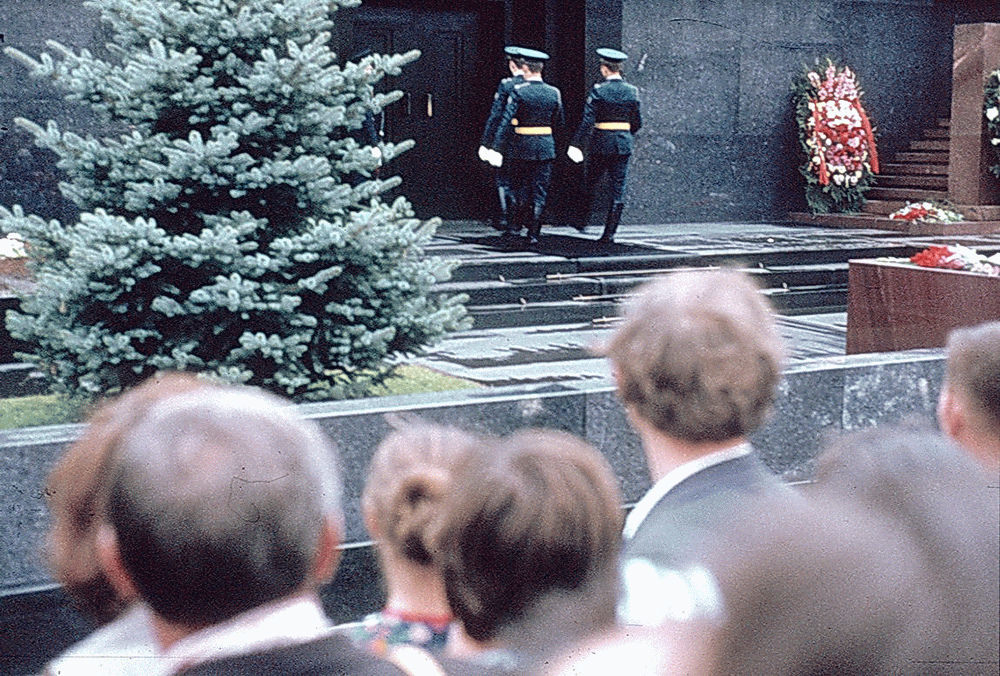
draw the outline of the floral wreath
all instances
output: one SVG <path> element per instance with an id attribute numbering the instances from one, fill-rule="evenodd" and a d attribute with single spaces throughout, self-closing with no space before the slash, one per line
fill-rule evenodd
<path id="1" fill-rule="evenodd" d="M 818 64 L 812 69 L 807 69 L 793 86 L 800 146 L 806 158 L 799 171 L 806 179 L 806 200 L 813 213 L 857 212 L 864 203 L 864 192 L 872 185 L 879 170 L 877 151 L 872 126 L 861 103 L 861 92 L 854 73 L 848 67 L 840 68 L 827 58 L 827 65 L 823 70 Z"/>
<path id="2" fill-rule="evenodd" d="M 1000 69 L 994 71 L 988 76 L 985 88 L 984 109 L 984 114 L 987 120 L 987 125 L 990 135 L 990 142 L 997 154 L 998 160 L 1000 160 Z M 1000 178 L 1000 163 L 990 167 L 993 173 Z"/>
<path id="3" fill-rule="evenodd" d="M 995 254 L 989 257 L 978 253 L 973 249 L 957 244 L 947 246 L 931 246 L 911 256 L 909 261 L 917 266 L 924 267 L 966 271 L 993 277 L 1000 277 L 1000 254 Z"/>
<path id="4" fill-rule="evenodd" d="M 965 219 L 962 214 L 949 207 L 949 205 L 931 201 L 909 202 L 903 207 L 890 214 L 888 219 L 936 223 L 952 223 L 961 222 Z"/>

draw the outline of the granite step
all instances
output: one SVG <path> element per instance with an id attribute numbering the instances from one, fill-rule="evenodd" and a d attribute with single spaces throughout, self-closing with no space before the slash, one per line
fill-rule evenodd
<path id="1" fill-rule="evenodd" d="M 872 199 L 881 200 L 929 201 L 934 200 L 942 201 L 947 199 L 948 194 L 946 190 L 934 190 L 910 188 L 880 188 L 876 187 L 869 190 L 865 195 Z"/>
<path id="2" fill-rule="evenodd" d="M 567 301 L 591 302 L 622 296 L 651 278 L 653 274 L 638 275 L 626 270 L 609 274 L 599 273 L 589 276 L 584 272 L 567 277 L 553 276 L 500 281 L 496 280 L 473 282 L 451 282 L 439 284 L 436 288 L 446 294 L 465 293 L 471 305 L 481 307 L 496 305 L 524 305 L 529 303 Z M 846 283 L 847 267 L 846 260 L 833 263 L 767 267 L 747 267 L 741 268 L 756 278 L 762 288 L 788 288 Z M 649 272 L 661 273 L 661 269 Z M 853 252 L 849 257 L 858 257 Z"/>
<path id="3" fill-rule="evenodd" d="M 882 174 L 878 175 L 880 180 L 883 175 L 941 175 L 947 177 L 948 169 L 948 164 L 895 163 L 889 163 L 881 165 Z"/>
<path id="4" fill-rule="evenodd" d="M 894 200 L 868 199 L 862 207 L 862 212 L 875 215 L 888 215 L 902 208 L 906 205 L 906 201 L 902 200 Z"/>
<path id="5" fill-rule="evenodd" d="M 883 173 L 877 177 L 877 186 L 880 187 L 928 189 L 938 189 L 947 190 L 948 186 L 948 177 L 937 175 L 921 175 L 893 174 Z"/>
<path id="6" fill-rule="evenodd" d="M 945 151 L 914 151 L 910 152 L 906 151 L 896 153 L 890 162 L 897 163 L 918 163 L 944 165 L 948 164 L 949 153 L 946 149 Z"/>
<path id="7" fill-rule="evenodd" d="M 950 128 L 946 127 L 937 127 L 924 130 L 923 134 L 925 138 L 942 139 L 950 139 Z"/>
<path id="8" fill-rule="evenodd" d="M 909 146 L 911 150 L 920 151 L 948 151 L 950 141 L 946 138 L 942 139 L 932 139 L 911 141 Z"/>
<path id="9" fill-rule="evenodd" d="M 891 219 L 881 214 L 866 213 L 846 214 L 814 214 L 792 212 L 788 216 L 793 222 L 816 226 L 851 229 L 873 229 L 891 231 L 911 236 L 934 236 L 960 239 L 966 237 L 980 235 L 991 235 L 1000 233 L 1000 220 L 967 220 L 955 223 L 943 223 L 912 221 Z M 987 254 L 991 253 L 989 246 L 980 250 Z M 856 258 L 870 257 L 860 255 Z"/>
<path id="10" fill-rule="evenodd" d="M 525 279 L 554 279 L 577 280 L 581 278 L 626 275 L 630 272 L 647 275 L 682 268 L 694 268 L 726 265 L 752 268 L 825 264 L 844 262 L 850 257 L 872 257 L 896 255 L 901 247 L 868 241 L 843 248 L 819 245 L 807 250 L 799 246 L 781 248 L 777 243 L 762 251 L 738 250 L 730 252 L 665 252 L 661 254 L 642 254 L 630 256 L 588 257 L 573 259 L 563 259 L 551 256 L 514 256 L 508 260 L 499 255 L 488 258 L 466 259 L 453 273 L 449 289 L 461 290 L 460 284 L 491 283 L 512 284 Z"/>
<path id="11" fill-rule="evenodd" d="M 617 318 L 622 303 L 630 296 L 626 293 L 592 299 L 539 302 L 530 301 L 514 304 L 482 305 L 469 305 L 468 309 L 473 318 L 473 326 L 477 329 L 553 326 L 570 323 L 589 322 L 599 325 L 606 325 Z M 793 315 L 845 311 L 847 303 L 847 287 L 846 283 L 807 287 L 763 289 L 762 293 L 767 296 L 779 313 Z"/>

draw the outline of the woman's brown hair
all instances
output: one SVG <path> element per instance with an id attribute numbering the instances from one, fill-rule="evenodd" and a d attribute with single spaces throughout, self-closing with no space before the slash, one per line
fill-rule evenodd
<path id="1" fill-rule="evenodd" d="M 371 461 L 362 497 L 362 504 L 366 519 L 382 543 L 413 563 L 429 566 L 433 561 L 434 539 L 443 501 L 451 489 L 453 471 L 471 451 L 483 443 L 474 435 L 457 428 L 421 421 L 395 422 L 397 427 L 379 445 Z"/>
<path id="2" fill-rule="evenodd" d="M 47 559 L 54 575 L 81 610 L 103 623 L 112 620 L 128 600 L 118 598 L 101 570 L 96 550 L 96 534 L 105 517 L 108 493 L 116 455 L 124 436 L 155 403 L 171 396 L 209 386 L 208 382 L 186 373 L 164 373 L 153 377 L 136 387 L 100 405 L 88 419 L 87 427 L 79 438 L 71 444 L 50 472 L 47 480 L 46 493 L 51 519 L 46 548 Z"/>

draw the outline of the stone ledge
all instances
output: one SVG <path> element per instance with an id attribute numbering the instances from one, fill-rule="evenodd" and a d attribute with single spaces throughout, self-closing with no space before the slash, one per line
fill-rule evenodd
<path id="1" fill-rule="evenodd" d="M 789 220 L 799 224 L 836 228 L 858 229 L 863 228 L 894 231 L 910 235 L 967 235 L 1000 233 L 1000 220 L 968 220 L 955 223 L 936 223 L 909 221 L 889 218 L 866 213 L 852 214 L 814 214 L 803 212 L 792 212 L 787 215 Z"/>
<path id="2" fill-rule="evenodd" d="M 619 479 L 627 505 L 639 498 L 650 485 L 639 440 L 631 430 L 609 379 L 594 382 L 522 386 L 302 405 L 302 412 L 319 423 L 341 450 L 345 489 L 346 543 L 367 541 L 359 510 L 360 494 L 368 462 L 377 443 L 390 429 L 386 414 L 413 414 L 435 421 L 501 435 L 524 427 L 547 427 L 565 430 L 586 438 L 604 453 Z M 812 462 L 825 437 L 833 431 L 869 426 L 916 414 L 932 420 L 944 361 L 940 349 L 895 353 L 827 357 L 799 362 L 785 371 L 774 410 L 766 425 L 752 437 L 764 462 L 787 481 L 809 480 Z M 0 591 L 52 582 L 40 554 L 48 519 L 43 490 L 46 472 L 82 429 L 81 424 L 0 431 L 0 465 L 5 469 L 6 487 L 0 494 Z"/>

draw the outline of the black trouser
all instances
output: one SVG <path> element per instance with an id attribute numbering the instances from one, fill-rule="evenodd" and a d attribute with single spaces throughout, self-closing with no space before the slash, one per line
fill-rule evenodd
<path id="1" fill-rule="evenodd" d="M 609 190 L 612 203 L 623 203 L 630 155 L 593 154 L 589 156 L 586 174 L 586 189 L 588 201 L 592 201 L 594 197 L 594 190 L 598 181 L 606 173 L 609 178 Z"/>
<path id="2" fill-rule="evenodd" d="M 509 163 L 510 178 L 511 186 L 516 202 L 525 209 L 529 209 L 534 218 L 539 218 L 544 207 L 551 178 L 553 160 L 531 160 L 511 159 Z"/>
<path id="3" fill-rule="evenodd" d="M 509 214 L 512 210 L 513 204 L 513 196 L 509 174 L 511 169 L 505 165 L 494 170 L 494 178 L 498 196 L 500 209 L 500 218 L 505 221 L 510 217 Z"/>

